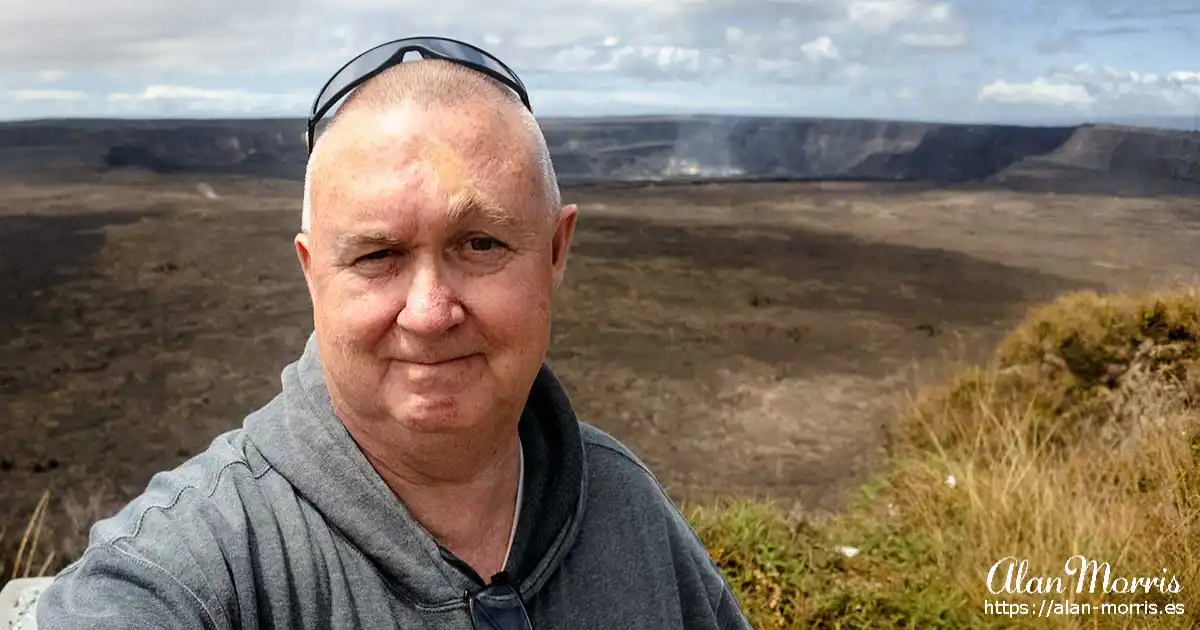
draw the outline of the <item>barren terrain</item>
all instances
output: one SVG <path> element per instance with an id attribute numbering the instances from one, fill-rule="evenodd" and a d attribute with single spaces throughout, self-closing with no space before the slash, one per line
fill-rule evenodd
<path id="1" fill-rule="evenodd" d="M 881 447 L 881 428 L 913 384 L 914 366 L 933 371 L 948 357 L 980 358 L 1029 305 L 1081 287 L 1123 289 L 1190 280 L 1200 265 L 1200 196 L 1120 198 L 1099 195 L 1022 193 L 977 185 L 936 188 L 913 184 L 783 183 L 586 187 L 564 191 L 583 210 L 564 288 L 557 301 L 551 364 L 565 381 L 581 418 L 616 435 L 650 463 L 676 499 L 700 500 L 731 494 L 779 497 L 807 510 L 836 507 L 841 492 L 863 478 Z M 298 355 L 311 328 L 309 305 L 290 242 L 299 222 L 299 182 L 206 176 L 219 198 L 198 193 L 196 177 L 116 172 L 77 181 L 7 182 L 0 185 L 0 417 L 6 439 L 0 442 L 0 502 L 14 520 L 26 515 L 46 488 L 67 503 L 50 525 L 64 541 L 144 487 L 151 475 L 196 453 L 276 393 L 280 369 Z"/>

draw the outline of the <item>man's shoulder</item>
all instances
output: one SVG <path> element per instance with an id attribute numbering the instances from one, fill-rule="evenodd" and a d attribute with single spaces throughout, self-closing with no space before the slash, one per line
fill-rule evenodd
<path id="1" fill-rule="evenodd" d="M 79 611 L 111 611 L 112 601 L 122 600 L 149 618 L 163 614 L 162 607 L 170 607 L 179 618 L 178 627 L 209 627 L 228 613 L 224 604 L 232 589 L 230 561 L 249 557 L 255 526 L 250 519 L 270 514 L 271 495 L 286 487 L 240 428 L 218 435 L 205 450 L 172 469 L 154 474 L 144 491 L 123 506 L 115 515 L 97 521 L 91 528 L 88 545 L 79 558 L 60 572 L 39 599 L 39 624 L 54 628 L 79 626 Z"/>
<path id="2" fill-rule="evenodd" d="M 597 495 L 612 498 L 619 497 L 623 505 L 638 510 L 657 509 L 673 517 L 677 511 L 677 507 L 650 467 L 628 446 L 610 434 L 594 426 L 581 422 L 580 426 L 587 464 L 588 487 Z"/>
<path id="3" fill-rule="evenodd" d="M 593 465 L 599 465 L 599 469 L 593 471 L 604 474 L 631 475 L 657 485 L 657 479 L 649 467 L 630 448 L 613 436 L 590 424 L 580 422 L 581 435 L 589 463 Z"/>
<path id="4" fill-rule="evenodd" d="M 679 589 L 686 594 L 691 611 L 712 610 L 722 620 L 721 627 L 746 627 L 734 619 L 740 618 L 741 612 L 704 544 L 679 507 L 646 464 L 627 446 L 614 437 L 597 428 L 581 422 L 581 432 L 587 455 L 590 504 L 585 525 L 606 560 L 615 557 L 641 565 L 648 563 L 670 568 Z M 637 549 L 628 548 L 638 540 L 647 545 Z"/>
<path id="5" fill-rule="evenodd" d="M 122 544 L 134 547 L 164 543 L 184 531 L 194 532 L 198 528 L 226 528 L 234 515 L 244 512 L 246 501 L 262 495 L 259 481 L 271 472 L 271 467 L 247 439 L 240 427 L 217 436 L 205 450 L 173 468 L 155 474 L 142 493 L 131 500 L 115 515 L 97 522 L 90 532 L 89 546 Z"/>
<path id="6" fill-rule="evenodd" d="M 609 526 L 619 522 L 632 527 L 646 527 L 653 523 L 655 527 L 661 527 L 672 541 L 670 552 L 676 555 L 683 555 L 697 561 L 708 561 L 707 552 L 680 507 L 651 470 L 630 448 L 614 437 L 595 427 L 580 423 L 588 462 L 587 485 L 591 507 L 601 508 L 589 511 L 589 520 L 598 519 L 605 523 L 605 529 L 620 530 Z"/>

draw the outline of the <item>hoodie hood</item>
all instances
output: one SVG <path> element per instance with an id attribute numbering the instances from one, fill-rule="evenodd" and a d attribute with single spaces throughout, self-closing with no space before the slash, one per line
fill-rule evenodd
<path id="1" fill-rule="evenodd" d="M 436 608 L 461 602 L 464 591 L 478 589 L 483 585 L 456 566 L 452 559 L 411 515 L 370 464 L 333 410 L 317 351 L 315 336 L 311 334 L 300 358 L 282 371 L 282 392 L 278 400 L 284 413 L 254 414 L 245 421 L 245 434 L 268 462 L 324 517 L 328 524 L 368 557 L 403 597 L 420 607 Z M 519 424 L 525 467 L 521 509 L 507 571 L 525 599 L 534 596 L 568 552 L 578 531 L 585 499 L 585 464 L 580 427 L 563 388 L 548 366 L 543 365 L 533 383 Z"/>

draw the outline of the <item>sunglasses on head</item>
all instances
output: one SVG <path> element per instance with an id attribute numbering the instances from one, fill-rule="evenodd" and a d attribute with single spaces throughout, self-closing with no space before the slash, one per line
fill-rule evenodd
<path id="1" fill-rule="evenodd" d="M 314 100 L 307 122 L 306 141 L 310 155 L 315 143 L 315 133 L 317 125 L 328 111 L 345 96 L 364 83 L 389 68 L 404 62 L 408 53 L 415 52 L 420 59 L 439 59 L 449 61 L 472 69 L 497 80 L 517 93 L 525 107 L 532 111 L 527 91 L 523 83 L 514 71 L 496 57 L 477 47 L 457 40 L 439 37 L 411 37 L 388 42 L 367 50 L 345 64 L 327 81 Z"/>

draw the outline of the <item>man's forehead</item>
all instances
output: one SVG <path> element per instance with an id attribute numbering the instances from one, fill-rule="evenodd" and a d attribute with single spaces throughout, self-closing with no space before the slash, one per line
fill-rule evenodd
<path id="1" fill-rule="evenodd" d="M 343 126 L 335 140 L 322 147 L 320 174 L 314 180 L 314 199 L 321 210 L 314 212 L 314 224 L 320 222 L 337 233 L 383 220 L 394 225 L 417 219 L 425 211 L 437 209 L 451 223 L 475 215 L 495 224 L 515 224 L 537 204 L 538 197 L 528 184 L 531 179 L 519 172 L 526 169 L 517 151 L 483 156 L 469 134 L 454 133 L 433 121 L 422 121 L 411 116 L 360 118 L 351 121 L 356 127 Z M 372 122 L 376 133 L 370 133 Z M 315 220 L 323 214 L 324 221 Z"/>
<path id="2" fill-rule="evenodd" d="M 429 137 L 419 147 L 418 158 L 424 166 L 428 167 L 444 193 L 453 196 L 480 194 L 470 167 L 458 150 L 435 137 Z"/>
<path id="3" fill-rule="evenodd" d="M 514 145 L 514 134 L 482 122 L 432 115 L 419 111 L 372 111 L 355 113 L 332 128 L 321 150 L 321 163 L 313 179 L 314 195 L 336 203 L 337 196 L 357 196 L 371 189 L 429 176 L 443 195 L 452 196 L 473 194 L 507 204 L 536 193 L 528 187 L 536 171 L 524 151 Z"/>
<path id="4" fill-rule="evenodd" d="M 410 104 L 403 103 L 387 107 L 351 111 L 333 125 L 321 140 L 328 140 L 334 151 L 349 149 L 365 156 L 385 157 L 420 151 L 423 146 L 432 143 L 453 147 L 455 153 L 464 159 L 510 153 L 515 135 L 508 126 L 495 119 L 495 113 L 475 108 L 435 111 Z"/>
<path id="5" fill-rule="evenodd" d="M 521 151 L 515 146 L 513 135 L 499 125 L 474 121 L 460 115 L 437 115 L 430 112 L 399 106 L 392 109 L 380 111 L 354 112 L 350 118 L 339 120 L 337 126 L 330 131 L 329 143 L 321 147 L 323 156 L 329 157 L 321 173 L 322 178 L 355 177 L 408 167 L 418 162 L 436 173 L 446 187 L 457 189 L 468 184 L 485 185 L 492 177 L 526 168 Z"/>

